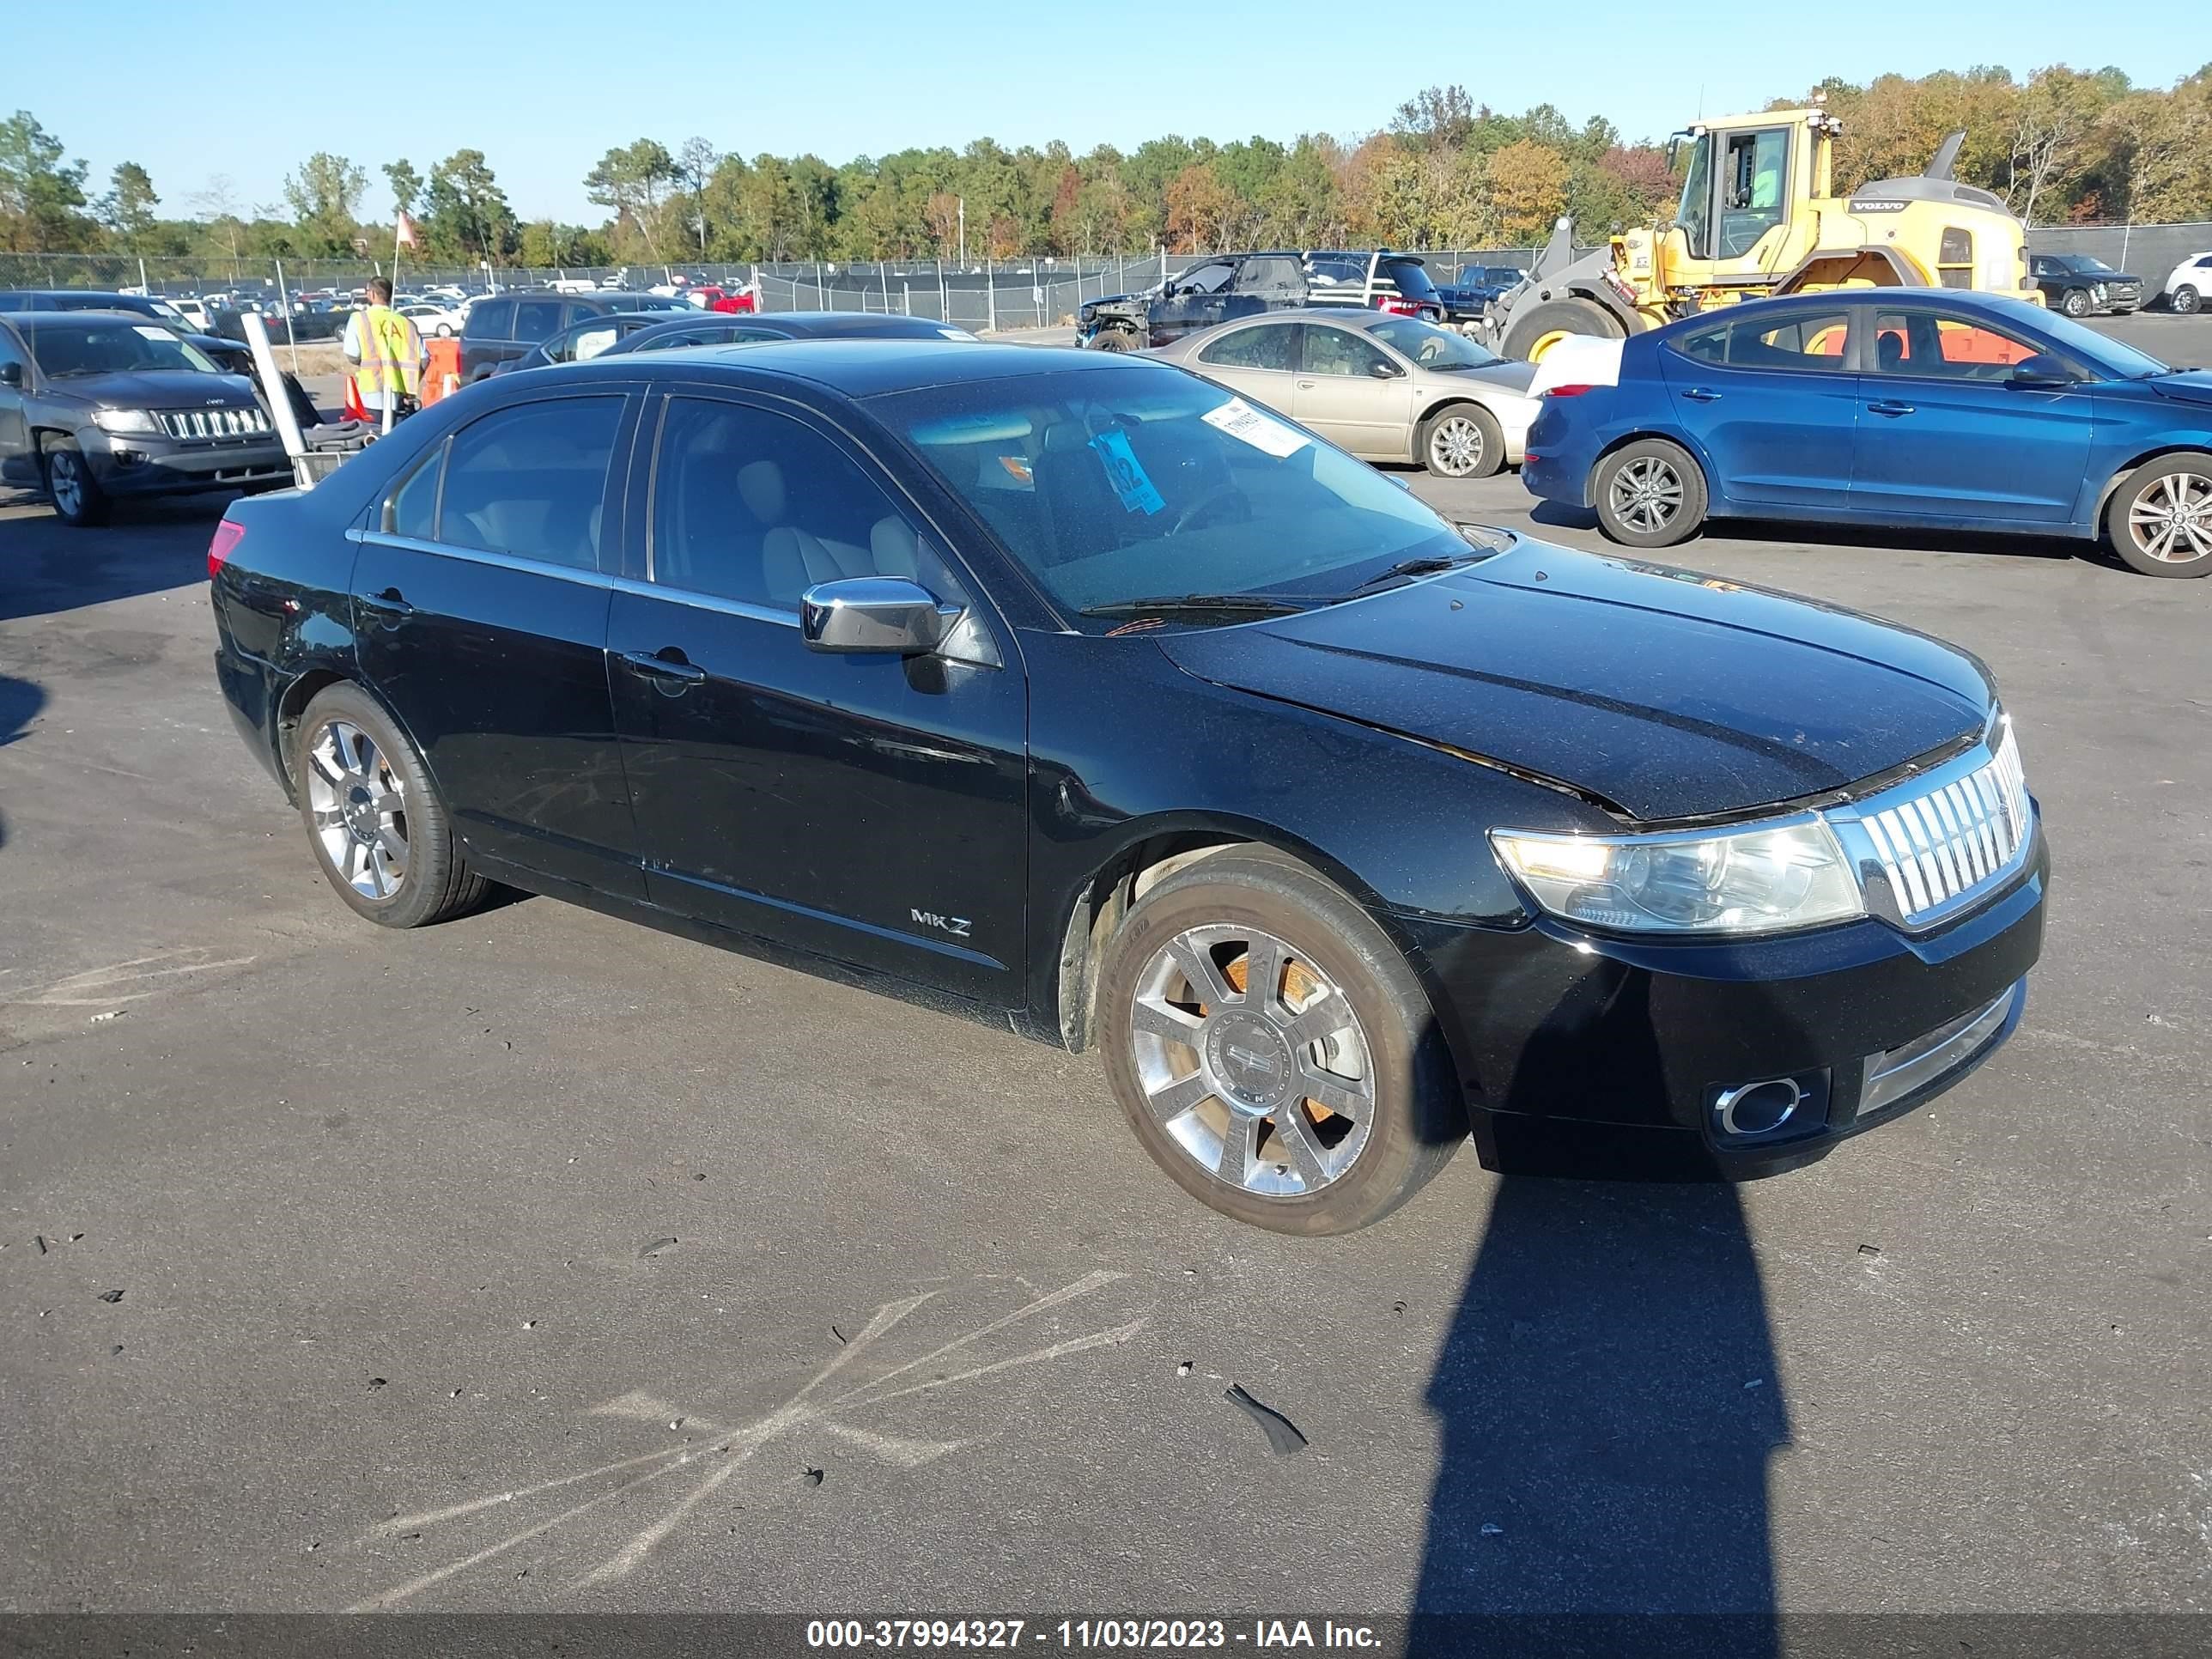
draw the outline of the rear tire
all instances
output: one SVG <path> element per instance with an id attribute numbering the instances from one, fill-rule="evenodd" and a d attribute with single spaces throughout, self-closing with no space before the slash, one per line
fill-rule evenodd
<path id="1" fill-rule="evenodd" d="M 447 811 L 416 749 L 379 702 L 357 686 L 341 682 L 325 688 L 307 704 L 296 727 L 292 766 L 301 815 L 318 863 L 337 894 L 357 914 L 384 927 L 406 928 L 434 924 L 462 915 L 483 902 L 489 883 L 467 867 Z"/>
<path id="2" fill-rule="evenodd" d="M 2185 285 L 2176 289 L 2172 296 L 2171 304 L 2174 313 L 2184 315 L 2196 314 L 2201 306 L 2202 299 L 2198 290 L 2192 286 Z"/>
<path id="3" fill-rule="evenodd" d="M 1422 987 L 1401 953 L 1358 903 L 1300 864 L 1266 848 L 1218 853 L 1161 881 L 1133 908 L 1108 946 L 1099 980 L 1099 1029 L 1109 1079 L 1140 1143 L 1182 1188 L 1224 1215 L 1274 1231 L 1306 1237 L 1346 1232 L 1373 1224 L 1401 1205 L 1447 1164 L 1468 1133 L 1455 1071 Z"/>
<path id="4" fill-rule="evenodd" d="M 1610 540 L 1629 546 L 1650 550 L 1675 544 L 1698 531 L 1706 516 L 1709 500 L 1707 484 L 1698 464 L 1685 449 L 1666 439 L 1649 438 L 1631 442 L 1605 457 L 1596 469 L 1592 487 L 1601 530 Z"/>
<path id="5" fill-rule="evenodd" d="M 94 477 L 79 447 L 72 439 L 55 440 L 43 454 L 43 472 L 46 490 L 58 518 L 73 528 L 94 527 L 106 523 L 110 515 L 110 501 Z"/>
<path id="6" fill-rule="evenodd" d="M 1476 404 L 1455 404 L 1431 412 L 1419 425 L 1417 445 L 1419 457 L 1429 472 L 1437 477 L 1474 480 L 1492 476 L 1505 464 L 1505 447 L 1502 428 L 1490 411 Z"/>
<path id="7" fill-rule="evenodd" d="M 2133 571 L 2166 579 L 2212 576 L 2212 453 L 2185 453 L 2164 457 L 2137 470 L 2112 495 L 2106 509 L 2106 530 L 2115 551 Z"/>
<path id="8" fill-rule="evenodd" d="M 1501 343 L 1504 356 L 1534 362 L 1559 336 L 1575 334 L 1615 339 L 1625 337 L 1625 331 L 1613 313 L 1595 301 L 1576 297 L 1566 297 L 1515 309 Z"/>

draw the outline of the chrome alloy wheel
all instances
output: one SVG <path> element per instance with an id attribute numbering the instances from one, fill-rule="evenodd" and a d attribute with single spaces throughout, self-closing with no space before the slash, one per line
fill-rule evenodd
<path id="1" fill-rule="evenodd" d="M 1437 472 L 1453 477 L 1467 477 L 1477 470 L 1484 460 L 1485 443 L 1483 433 L 1475 421 L 1466 415 L 1452 415 L 1441 421 L 1431 431 L 1429 441 L 1430 459 Z"/>
<path id="2" fill-rule="evenodd" d="M 74 520 L 83 512 L 87 482 L 82 470 L 83 464 L 78 453 L 65 448 L 51 451 L 47 459 L 47 480 L 49 495 L 57 510 L 65 518 Z"/>
<path id="3" fill-rule="evenodd" d="M 349 885 L 366 897 L 382 901 L 398 893 L 405 879 L 409 861 L 404 781 L 370 735 L 348 720 L 330 720 L 317 732 L 307 751 L 307 786 L 314 831 L 332 867 Z"/>
<path id="4" fill-rule="evenodd" d="M 1630 529 L 1648 533 L 1663 531 L 1681 510 L 1684 491 L 1682 479 L 1671 464 L 1656 455 L 1644 455 L 1631 460 L 1614 474 L 1607 489 L 1608 503 L 1617 519 Z"/>
<path id="5" fill-rule="evenodd" d="M 1373 1067 L 1359 1019 L 1343 993 L 1284 941 L 1246 925 L 1211 925 L 1186 931 L 1154 955 L 1140 975 L 1132 1009 L 1131 1036 L 1134 1068 L 1155 1121 L 1199 1164 L 1227 1184 L 1256 1194 L 1289 1198 L 1314 1193 L 1347 1173 L 1367 1144 L 1376 1115 Z"/>
<path id="6" fill-rule="evenodd" d="M 2184 565 L 2212 556 L 2212 474 L 2182 470 L 2159 477 L 2130 506 L 2128 515 L 2128 532 L 2137 547 L 2148 559 Z"/>

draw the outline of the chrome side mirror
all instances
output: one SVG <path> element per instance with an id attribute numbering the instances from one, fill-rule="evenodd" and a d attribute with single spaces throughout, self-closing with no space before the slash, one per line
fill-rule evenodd
<path id="1" fill-rule="evenodd" d="M 921 655 L 935 652 L 965 613 L 958 607 L 942 605 L 927 588 L 906 578 L 872 576 L 844 579 L 816 584 L 806 590 L 801 600 L 801 635 L 809 649 L 842 653 Z"/>

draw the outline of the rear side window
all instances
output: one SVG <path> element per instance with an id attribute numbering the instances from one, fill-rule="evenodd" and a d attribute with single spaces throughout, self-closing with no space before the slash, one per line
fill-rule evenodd
<path id="1" fill-rule="evenodd" d="M 1289 257 L 1265 256 L 1248 259 L 1239 271 L 1236 284 L 1237 292 L 1281 299 L 1296 298 L 1303 294 L 1305 287 L 1303 272 L 1297 260 Z"/>
<path id="2" fill-rule="evenodd" d="M 1780 322 L 1759 313 L 1690 333 L 1675 343 L 1674 349 L 1680 355 L 1701 363 L 1744 368 L 1829 371 L 1843 370 L 1848 329 L 1848 313 L 1804 314 Z"/>
<path id="3" fill-rule="evenodd" d="M 424 457 L 387 498 L 382 517 L 382 530 L 387 534 L 409 539 L 427 540 L 434 539 L 438 489 L 447 444 L 441 442 Z"/>
<path id="4" fill-rule="evenodd" d="M 449 545 L 504 553 L 578 568 L 597 568 L 610 463 L 624 402 L 618 395 L 544 400 L 520 404 L 485 416 L 450 439 L 435 538 Z"/>
<path id="5" fill-rule="evenodd" d="M 557 331 L 561 322 L 562 307 L 560 301 L 550 300 L 526 300 L 517 302 L 513 339 L 526 343 L 544 340 Z"/>
<path id="6" fill-rule="evenodd" d="M 514 303 L 512 300 L 482 301 L 471 308 L 463 330 L 466 334 L 486 338 L 508 338 L 514 319 Z"/>
<path id="7" fill-rule="evenodd" d="M 1273 324 L 1239 329 L 1207 345 L 1199 355 L 1200 363 L 1255 369 L 1291 371 L 1294 367 L 1295 325 Z"/>

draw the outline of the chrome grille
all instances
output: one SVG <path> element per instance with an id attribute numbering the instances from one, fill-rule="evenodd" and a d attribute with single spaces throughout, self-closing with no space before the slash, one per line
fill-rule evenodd
<path id="1" fill-rule="evenodd" d="M 267 414 L 258 406 L 205 408 L 188 410 L 157 411 L 155 416 L 164 433 L 173 438 L 187 441 L 210 440 L 262 434 L 272 430 Z"/>
<path id="2" fill-rule="evenodd" d="M 1835 815 L 1836 826 L 1856 846 L 1864 874 L 1878 872 L 1886 881 L 1900 920 L 1910 926 L 1929 922 L 1957 909 L 2011 872 L 2025 855 L 2032 832 L 2032 809 L 2015 742 L 2008 721 L 2001 726 L 1996 745 Z"/>

